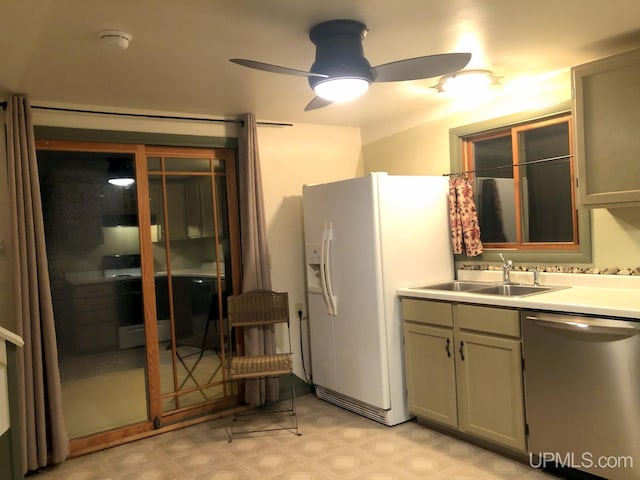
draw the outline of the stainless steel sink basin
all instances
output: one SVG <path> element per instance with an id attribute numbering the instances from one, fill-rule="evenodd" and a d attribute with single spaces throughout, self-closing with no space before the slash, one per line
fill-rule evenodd
<path id="1" fill-rule="evenodd" d="M 420 287 L 418 288 L 425 289 L 429 289 L 451 291 L 468 291 L 477 289 L 486 288 L 489 284 L 485 282 L 463 281 L 451 281 L 442 283 Z"/>
<path id="2" fill-rule="evenodd" d="M 478 294 L 485 294 L 505 296 L 522 296 L 543 293 L 566 287 L 545 286 L 525 285 L 503 285 L 501 284 L 477 289 L 472 292 Z"/>
<path id="3" fill-rule="evenodd" d="M 480 294 L 515 297 L 520 297 L 548 292 L 571 287 L 565 286 L 543 285 L 503 284 L 493 283 L 478 281 L 461 281 L 455 280 L 421 287 L 417 287 L 418 289 L 437 290 L 455 292 L 465 292 L 475 294 Z"/>

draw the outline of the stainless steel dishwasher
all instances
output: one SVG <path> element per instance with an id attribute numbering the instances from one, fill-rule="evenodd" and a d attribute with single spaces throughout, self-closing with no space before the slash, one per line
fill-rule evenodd
<path id="1" fill-rule="evenodd" d="M 550 466 L 553 462 L 562 467 L 569 467 L 614 480 L 640 480 L 640 322 L 581 316 L 550 314 L 538 312 L 524 312 L 522 316 L 526 408 L 529 431 L 528 443 L 531 463 L 536 466 Z"/>

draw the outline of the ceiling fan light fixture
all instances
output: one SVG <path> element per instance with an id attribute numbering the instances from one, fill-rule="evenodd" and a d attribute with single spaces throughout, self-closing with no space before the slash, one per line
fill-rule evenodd
<path id="1" fill-rule="evenodd" d="M 497 84 L 497 78 L 490 70 L 476 69 L 462 70 L 442 76 L 438 82 L 434 87 L 440 92 L 450 94 L 454 96 L 477 94 L 487 91 L 492 86 Z"/>
<path id="2" fill-rule="evenodd" d="M 343 77 L 339 78 L 334 78 L 320 81 L 313 86 L 315 92 L 317 96 L 330 101 L 338 103 L 353 100 L 361 96 L 368 90 L 370 82 L 367 79 L 354 77 Z"/>
<path id="3" fill-rule="evenodd" d="M 309 111 L 324 107 L 336 102 L 344 102 L 355 99 L 367 91 L 370 84 L 417 80 L 432 78 L 463 69 L 471 59 L 471 53 L 447 53 L 408 58 L 390 62 L 372 67 L 364 55 L 363 41 L 368 31 L 367 26 L 358 20 L 338 19 L 325 21 L 313 26 L 309 33 L 309 38 L 316 47 L 315 60 L 309 71 L 305 71 L 248 59 L 232 58 L 231 62 L 247 67 L 274 73 L 308 77 L 308 83 L 317 95 L 306 106 L 304 110 Z"/>

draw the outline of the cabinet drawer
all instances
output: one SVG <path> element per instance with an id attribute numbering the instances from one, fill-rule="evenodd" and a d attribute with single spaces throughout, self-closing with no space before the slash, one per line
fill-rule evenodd
<path id="1" fill-rule="evenodd" d="M 404 320 L 443 326 L 452 327 L 453 325 L 451 304 L 444 302 L 431 301 L 427 300 L 403 299 L 402 304 L 403 316 Z"/>
<path id="2" fill-rule="evenodd" d="M 114 301 L 112 296 L 105 297 L 92 297 L 74 298 L 74 306 L 76 315 L 80 315 L 86 312 L 91 312 L 95 310 L 109 310 L 114 311 Z"/>
<path id="3" fill-rule="evenodd" d="M 454 305 L 456 309 L 456 319 L 457 325 L 460 329 L 480 331 L 490 333 L 515 337 L 520 337 L 520 323 L 518 310 L 501 308 L 488 307 L 462 304 Z"/>
<path id="4" fill-rule="evenodd" d="M 73 287 L 73 294 L 75 298 L 88 297 L 113 296 L 113 283 L 104 282 L 106 283 L 89 284 L 81 285 L 77 285 Z"/>
<path id="5" fill-rule="evenodd" d="M 82 311 L 75 311 L 75 319 L 76 325 L 87 325 L 108 324 L 112 325 L 115 324 L 115 318 L 113 308 L 101 309 Z"/>

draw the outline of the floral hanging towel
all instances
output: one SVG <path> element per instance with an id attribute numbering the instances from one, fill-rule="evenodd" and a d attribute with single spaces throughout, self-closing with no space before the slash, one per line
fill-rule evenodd
<path id="1" fill-rule="evenodd" d="M 473 192 L 471 184 L 468 178 L 464 177 L 450 177 L 449 184 L 449 210 L 452 246 L 454 254 L 465 254 L 470 257 L 480 255 L 483 251 L 483 246 L 480 237 L 480 231 L 475 203 L 473 197 Z"/>

